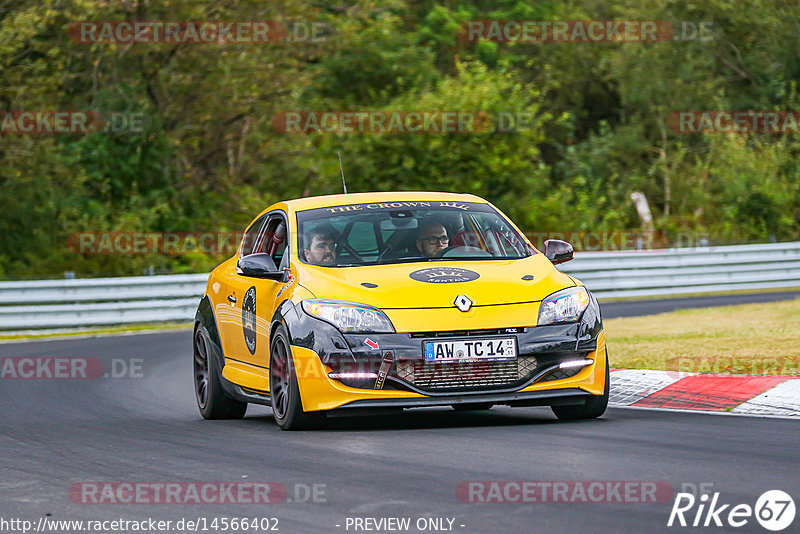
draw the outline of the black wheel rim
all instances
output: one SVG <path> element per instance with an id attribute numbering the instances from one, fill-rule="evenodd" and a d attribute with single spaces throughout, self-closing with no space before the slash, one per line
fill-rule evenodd
<path id="1" fill-rule="evenodd" d="M 198 331 L 195 337 L 194 352 L 194 367 L 195 391 L 198 403 L 201 408 L 205 408 L 208 401 L 208 380 L 209 376 L 208 355 L 207 347 L 202 332 Z"/>
<path id="2" fill-rule="evenodd" d="M 272 350 L 270 370 L 270 387 L 272 406 L 272 410 L 277 418 L 282 419 L 286 415 L 288 407 L 289 393 L 288 353 L 286 345 L 281 338 L 277 338 L 273 344 Z"/>

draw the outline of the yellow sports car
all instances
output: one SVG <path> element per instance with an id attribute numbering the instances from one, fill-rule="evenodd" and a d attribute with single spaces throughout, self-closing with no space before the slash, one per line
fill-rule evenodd
<path id="1" fill-rule="evenodd" d="M 331 411 L 353 415 L 378 411 L 445 405 L 458 409 L 487 409 L 495 405 L 550 406 L 559 419 L 596 418 L 605 412 L 609 393 L 609 370 L 600 310 L 595 297 L 578 281 L 553 267 L 574 257 L 570 244 L 550 239 L 540 253 L 505 215 L 485 200 L 472 195 L 424 192 L 346 194 L 298 199 L 274 204 L 259 215 L 248 227 L 237 254 L 213 270 L 196 315 L 193 340 L 195 391 L 200 412 L 206 419 L 243 418 L 248 402 L 271 406 L 277 425 L 286 430 L 319 425 Z"/>

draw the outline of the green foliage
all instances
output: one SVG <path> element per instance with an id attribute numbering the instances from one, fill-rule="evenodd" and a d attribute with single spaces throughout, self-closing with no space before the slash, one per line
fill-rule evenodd
<path id="1" fill-rule="evenodd" d="M 474 193 L 488 198 L 528 231 L 639 230 L 640 223 L 629 193 L 643 191 L 651 205 L 656 229 L 675 237 L 680 232 L 698 232 L 719 243 L 799 239 L 800 235 L 800 142 L 792 134 L 689 134 L 670 130 L 669 113 L 688 110 L 799 110 L 800 61 L 795 50 L 800 13 L 792 2 L 710 0 L 703 3 L 576 0 L 571 2 L 506 0 L 455 0 L 439 4 L 428 0 L 351 1 L 327 5 L 288 0 L 279 4 L 240 0 L 225 3 L 170 0 L 159 2 L 97 2 L 93 0 L 0 0 L 0 112 L 28 110 L 83 110 L 143 116 L 142 130 L 100 131 L 86 135 L 0 134 L 0 278 L 30 278 L 38 276 L 140 274 L 152 267 L 158 272 L 190 272 L 208 269 L 223 258 L 203 255 L 79 255 L 67 249 L 67 237 L 77 232 L 147 232 L 240 231 L 261 209 L 280 199 L 341 192 L 337 152 L 342 152 L 350 190 L 442 190 Z M 286 41 L 263 44 L 82 44 L 71 41 L 67 31 L 71 22 L 89 20 L 263 20 L 320 22 L 327 26 L 321 42 Z M 459 40 L 466 21 L 475 20 L 663 20 L 681 33 L 686 24 L 710 23 L 710 38 L 649 43 L 532 43 Z M 493 130 L 476 133 L 353 133 L 283 134 L 273 126 L 273 116 L 291 110 L 453 111 L 481 112 L 492 118 Z M 500 128 L 499 117 L 530 118 L 522 127 Z"/>
<path id="2" fill-rule="evenodd" d="M 400 16 L 386 9 L 356 11 L 353 18 L 341 21 L 336 39 L 324 61 L 318 65 L 304 103 L 324 103 L 342 109 L 380 104 L 400 95 L 426 88 L 438 78 L 429 51 L 416 45 L 418 37 L 412 29 L 406 28 Z"/>
<path id="3" fill-rule="evenodd" d="M 548 185 L 547 169 L 539 161 L 537 145 L 543 139 L 540 127 L 536 121 L 521 131 L 474 133 L 405 134 L 391 133 L 329 136 L 319 139 L 319 153 L 322 159 L 321 168 L 332 176 L 336 176 L 336 151 L 341 150 L 345 158 L 350 191 L 413 190 L 436 190 L 472 193 L 491 199 L 518 219 L 520 225 L 536 224 L 535 214 L 519 203 L 519 199 L 547 193 Z M 489 117 L 496 118 L 502 113 L 513 118 L 521 114 L 532 117 L 539 115 L 540 94 L 535 88 L 519 84 L 503 70 L 493 71 L 479 63 L 459 64 L 457 76 L 446 79 L 435 88 L 418 95 L 401 97 L 388 103 L 384 111 L 484 111 Z M 326 192 L 338 192 L 338 180 L 332 180 Z"/>

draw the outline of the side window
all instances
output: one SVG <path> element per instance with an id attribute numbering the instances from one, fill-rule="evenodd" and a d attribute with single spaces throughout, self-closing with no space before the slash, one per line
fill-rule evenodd
<path id="1" fill-rule="evenodd" d="M 267 223 L 266 231 L 262 240 L 259 252 L 270 254 L 276 266 L 280 266 L 287 247 L 287 225 L 283 218 L 274 214 Z"/>
<path id="2" fill-rule="evenodd" d="M 245 256 L 254 253 L 260 232 L 267 217 L 267 215 L 263 215 L 256 220 L 245 232 L 242 243 L 241 252 L 241 256 Z"/>

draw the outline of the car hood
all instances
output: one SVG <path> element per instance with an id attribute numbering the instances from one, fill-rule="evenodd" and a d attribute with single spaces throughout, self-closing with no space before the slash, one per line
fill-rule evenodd
<path id="1" fill-rule="evenodd" d="M 462 294 L 467 296 L 475 306 L 537 302 L 558 290 L 576 285 L 570 277 L 558 271 L 542 253 L 518 260 L 448 261 L 405 263 L 400 264 L 354 267 L 329 268 L 298 264 L 300 283 L 318 298 L 335 299 L 364 303 L 383 309 L 452 308 L 456 297 Z"/>

